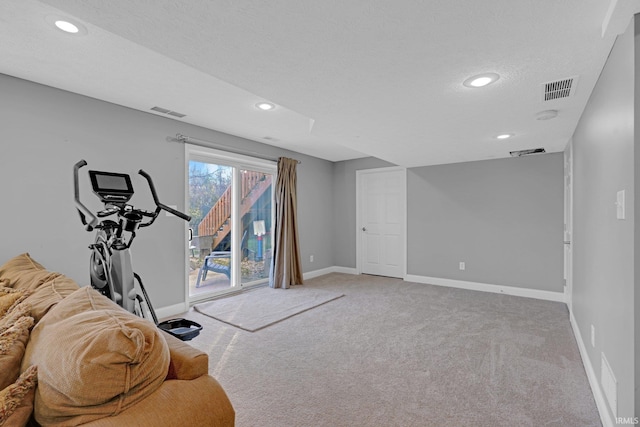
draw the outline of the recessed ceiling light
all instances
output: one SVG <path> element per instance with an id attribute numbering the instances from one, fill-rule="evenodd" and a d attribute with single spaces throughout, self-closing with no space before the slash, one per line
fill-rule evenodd
<path id="1" fill-rule="evenodd" d="M 86 35 L 87 31 L 86 27 L 81 23 L 74 19 L 58 15 L 49 15 L 44 18 L 49 24 L 55 26 L 55 28 L 67 34 L 76 36 L 81 35 Z"/>
<path id="2" fill-rule="evenodd" d="M 59 20 L 55 22 L 55 26 L 61 30 L 66 32 L 69 33 L 78 33 L 79 31 L 78 27 L 72 23 L 71 23 L 67 21 Z"/>
<path id="3" fill-rule="evenodd" d="M 496 137 L 496 138 L 501 140 L 508 139 L 514 136 L 514 134 L 501 134 L 497 136 Z"/>
<path id="4" fill-rule="evenodd" d="M 271 103 L 267 102 L 260 102 L 256 104 L 256 106 L 257 108 L 264 111 L 268 111 L 274 109 L 275 107 L 275 105 Z"/>
<path id="5" fill-rule="evenodd" d="M 463 82 L 463 85 L 468 87 L 477 88 L 486 86 L 496 81 L 501 77 L 495 73 L 485 73 L 478 75 L 474 76 L 467 79 Z"/>

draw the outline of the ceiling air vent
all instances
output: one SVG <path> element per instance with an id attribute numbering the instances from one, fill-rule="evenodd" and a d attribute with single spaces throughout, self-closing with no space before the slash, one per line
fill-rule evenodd
<path id="1" fill-rule="evenodd" d="M 166 114 L 167 113 L 171 111 L 172 110 L 169 110 L 159 107 L 156 106 L 156 107 L 151 108 L 151 110 L 162 113 Z"/>
<path id="2" fill-rule="evenodd" d="M 179 112 L 170 111 L 167 113 L 166 114 L 180 118 L 182 118 L 186 116 L 185 114 L 177 113 Z"/>
<path id="3" fill-rule="evenodd" d="M 169 115 L 180 118 L 182 118 L 186 116 L 185 114 L 180 113 L 167 109 L 161 107 L 155 106 L 150 109 L 150 110 Z"/>
<path id="4" fill-rule="evenodd" d="M 578 76 L 574 76 L 560 80 L 544 83 L 542 84 L 543 92 L 543 100 L 544 102 L 557 100 L 570 97 L 574 95 L 577 84 Z"/>
<path id="5" fill-rule="evenodd" d="M 546 152 L 544 148 L 537 148 L 535 149 L 530 149 L 515 151 L 511 151 L 510 154 L 513 157 L 519 157 L 528 155 L 544 153 Z"/>

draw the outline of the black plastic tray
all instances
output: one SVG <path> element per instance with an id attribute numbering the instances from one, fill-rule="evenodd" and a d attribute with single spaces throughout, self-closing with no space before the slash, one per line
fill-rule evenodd
<path id="1" fill-rule="evenodd" d="M 180 318 L 176 319 L 172 319 L 161 322 L 158 325 L 159 328 L 176 337 L 183 341 L 187 341 L 192 339 L 199 335 L 199 334 L 202 329 L 202 325 L 187 319 Z"/>

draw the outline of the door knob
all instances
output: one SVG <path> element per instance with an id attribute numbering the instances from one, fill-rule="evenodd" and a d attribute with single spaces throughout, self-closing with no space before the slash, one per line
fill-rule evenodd
<path id="1" fill-rule="evenodd" d="M 362 231 L 366 231 L 366 227 L 362 227 Z"/>

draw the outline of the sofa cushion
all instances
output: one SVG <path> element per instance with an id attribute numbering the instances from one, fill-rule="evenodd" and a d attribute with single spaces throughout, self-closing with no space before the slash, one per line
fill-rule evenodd
<path id="1" fill-rule="evenodd" d="M 28 253 L 23 253 L 11 259 L 0 267 L 0 285 L 18 289 L 34 289 L 42 284 L 60 276 L 60 273 L 51 272 L 47 270 L 40 264 L 31 258 Z"/>
<path id="2" fill-rule="evenodd" d="M 19 376 L 21 363 L 29 336 L 29 331 L 33 324 L 33 318 L 29 317 L 21 317 L 9 328 L 0 334 L 0 389 L 3 389 L 14 382 Z"/>
<path id="3" fill-rule="evenodd" d="M 34 290 L 24 299 L 23 303 L 28 303 L 31 307 L 31 314 L 37 323 L 51 308 L 80 288 L 75 281 L 63 275 L 58 276 L 42 284 Z"/>
<path id="4" fill-rule="evenodd" d="M 25 293 L 24 297 L 31 306 L 32 314 L 36 323 L 56 304 L 79 288 L 75 281 L 61 274 L 48 271 L 40 264 L 33 260 L 27 252 L 15 257 L 0 267 L 0 285 L 0 289 L 12 289 L 17 292 Z M 2 294 L 0 290 L 0 317 L 2 313 Z"/>
<path id="5" fill-rule="evenodd" d="M 0 425 L 7 427 L 25 426 L 30 418 L 33 408 L 33 404 L 35 392 L 35 387 L 37 383 L 37 366 L 32 366 L 19 377 L 16 381 L 0 391 Z"/>
<path id="6" fill-rule="evenodd" d="M 39 379 L 35 400 L 35 418 L 41 424 L 80 424 L 120 413 L 154 392 L 163 382 L 167 374 L 169 363 L 169 352 L 166 342 L 158 329 L 153 323 L 130 314 L 96 291 L 88 287 L 79 289 L 51 309 L 34 328 L 22 366 L 38 365 Z"/>

